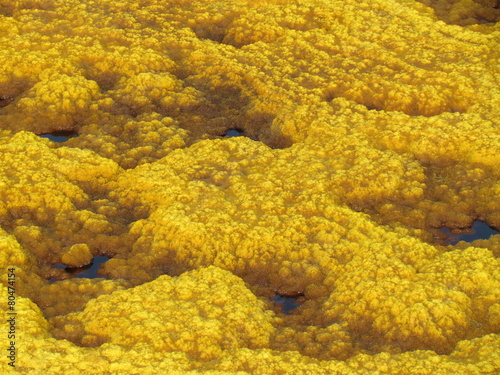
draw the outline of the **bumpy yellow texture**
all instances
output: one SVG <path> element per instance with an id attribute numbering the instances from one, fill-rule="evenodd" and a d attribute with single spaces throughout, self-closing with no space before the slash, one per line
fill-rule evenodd
<path id="1" fill-rule="evenodd" d="M 18 321 L 18 356 L 15 370 L 2 359 L 2 370 L 30 374 L 375 374 L 492 374 L 500 372 L 500 236 L 449 246 L 439 228 L 467 228 L 476 219 L 500 229 L 500 36 L 498 6 L 494 1 L 326 0 L 267 1 L 57 0 L 0 0 L 0 229 L 1 300 L 7 301 L 7 267 L 15 267 Z M 74 267 L 89 265 L 94 256 L 111 256 L 100 272 L 109 279 L 72 279 L 58 264 Z M 286 316 L 268 299 L 276 294 L 301 297 L 301 306 Z M 64 130 L 79 135 L 59 145 L 36 135 Z M 229 129 L 239 129 L 246 137 L 222 138 Z"/>

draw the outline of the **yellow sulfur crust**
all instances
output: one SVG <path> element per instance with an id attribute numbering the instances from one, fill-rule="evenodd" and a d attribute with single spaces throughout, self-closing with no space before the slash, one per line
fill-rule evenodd
<path id="1" fill-rule="evenodd" d="M 500 229 L 500 31 L 498 1 L 329 0 L 203 1 L 172 0 L 0 0 L 0 301 L 9 301 L 9 273 L 16 274 L 16 368 L 2 355 L 1 373 L 42 374 L 416 374 L 420 375 L 493 374 L 500 373 L 500 235 L 449 246 L 440 228 L 469 228 L 476 219 Z M 97 279 L 74 278 L 65 270 L 89 266 L 95 256 L 109 256 Z M 287 316 L 268 299 L 276 295 L 299 298 L 300 307 Z M 38 135 L 62 132 L 75 136 L 57 144 Z M 244 137 L 223 137 L 231 129 L 238 129 Z M 2 332 L 8 331 L 8 321 L 2 320 Z"/>

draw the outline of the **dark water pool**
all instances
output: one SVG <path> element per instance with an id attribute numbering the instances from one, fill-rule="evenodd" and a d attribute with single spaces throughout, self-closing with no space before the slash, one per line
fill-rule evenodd
<path id="1" fill-rule="evenodd" d="M 272 296 L 271 301 L 272 301 L 280 307 L 282 311 L 285 315 L 290 315 L 291 311 L 295 309 L 301 305 L 301 303 L 297 301 L 299 299 L 294 297 L 289 297 L 277 295 L 273 297 Z"/>
<path id="2" fill-rule="evenodd" d="M 446 241 L 449 245 L 454 245 L 461 241 L 470 242 L 480 239 L 487 239 L 493 235 L 500 234 L 500 232 L 490 227 L 484 222 L 478 221 L 474 221 L 474 222 L 471 228 L 460 230 L 460 232 L 453 231 L 448 228 L 441 228 L 441 231 L 447 235 L 448 237 Z"/>
<path id="3" fill-rule="evenodd" d="M 54 142 L 61 143 L 66 141 L 69 139 L 77 136 L 77 134 L 73 132 L 52 132 L 54 133 L 50 133 L 38 135 L 42 138 L 45 138 L 50 140 Z"/>
<path id="4" fill-rule="evenodd" d="M 98 271 L 100 265 L 111 258 L 104 256 L 94 256 L 92 263 L 86 266 L 77 268 L 71 268 L 66 266 L 65 264 L 59 263 L 53 265 L 54 268 L 63 269 L 65 270 L 65 272 L 71 275 L 70 278 L 91 278 L 89 279 L 98 278 L 107 278 L 97 274 L 97 269 Z M 55 279 L 51 278 L 50 281 L 51 282 L 57 281 Z"/>
<path id="5" fill-rule="evenodd" d="M 227 137 L 234 137 L 243 136 L 243 131 L 239 129 L 230 129 L 222 136 Z"/>

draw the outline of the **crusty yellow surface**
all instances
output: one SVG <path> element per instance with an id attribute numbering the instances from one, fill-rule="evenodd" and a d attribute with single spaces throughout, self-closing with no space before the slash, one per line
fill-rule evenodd
<path id="1" fill-rule="evenodd" d="M 498 5 L 495 1 L 325 0 L 266 1 L 60 0 L 0 0 L 0 259 L 1 301 L 7 301 L 7 268 L 16 267 L 17 357 L 15 370 L 2 358 L 1 371 L 25 374 L 463 374 L 495 374 L 500 372 L 500 236 L 449 246 L 439 228 L 467 228 L 476 219 L 500 229 L 500 37 Z M 72 279 L 58 264 L 74 268 L 88 265 L 97 255 L 110 257 L 99 273 L 107 279 Z M 274 295 L 299 296 L 300 307 L 286 316 L 268 299 Z M 63 143 L 54 143 L 37 135 L 60 131 L 79 135 Z M 229 129 L 240 129 L 245 137 L 222 137 Z"/>

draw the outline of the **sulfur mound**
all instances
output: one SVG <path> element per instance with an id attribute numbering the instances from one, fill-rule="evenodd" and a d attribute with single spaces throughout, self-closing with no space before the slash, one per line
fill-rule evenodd
<path id="1" fill-rule="evenodd" d="M 75 313 L 53 320 L 56 336 L 67 337 L 66 327 L 71 327 L 72 335 L 79 324 L 81 333 L 71 340 L 82 346 L 98 346 L 104 343 L 110 343 L 130 349 L 147 344 L 154 350 L 160 352 L 182 351 L 197 359 L 208 360 L 220 357 L 224 351 L 244 347 L 255 349 L 268 347 L 273 330 L 271 311 L 264 311 L 265 304 L 254 296 L 245 286 L 242 280 L 228 272 L 212 267 L 186 273 L 175 279 L 163 275 L 152 282 L 90 301 L 81 313 Z"/>
<path id="2" fill-rule="evenodd" d="M 476 219 L 500 229 L 500 88 L 498 4 L 493 1 L 333 0 L 267 1 L 57 0 L 0 0 L 0 261 L 0 296 L 5 313 L 16 309 L 15 367 L 2 364 L 2 370 L 30 374 L 373 374 L 491 374 L 500 372 L 500 311 L 499 236 L 450 246 L 440 228 L 468 228 Z M 96 279 L 78 278 L 66 270 L 87 267 L 96 256 L 111 258 L 102 265 Z M 299 307 L 286 316 L 269 299 L 274 296 L 298 297 Z M 37 135 L 63 131 L 76 135 L 61 144 Z M 239 129 L 244 137 L 223 137 L 229 129 Z M 10 322 L 2 321 L 1 332 L 8 332 Z"/>

